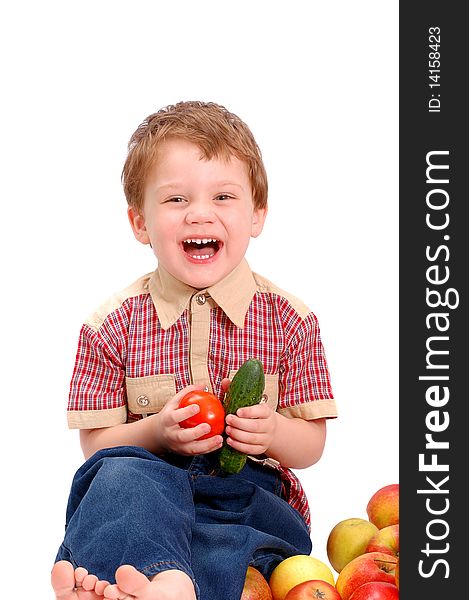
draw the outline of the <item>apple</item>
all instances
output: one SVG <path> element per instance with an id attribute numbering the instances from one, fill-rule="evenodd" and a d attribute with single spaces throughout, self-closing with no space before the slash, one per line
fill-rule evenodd
<path id="1" fill-rule="evenodd" d="M 325 581 L 319 580 L 308 580 L 293 587 L 287 594 L 284 600 L 342 600 L 336 588 Z"/>
<path id="2" fill-rule="evenodd" d="M 399 590 L 399 585 L 400 565 L 399 557 L 398 557 L 395 569 L 395 584 Z"/>
<path id="3" fill-rule="evenodd" d="M 337 523 L 333 528 L 328 536 L 326 549 L 328 558 L 330 563 L 338 574 L 346 564 L 356 557 L 364 553 L 368 543 L 379 530 L 374 524 L 367 520 L 360 518 L 348 518 Z"/>
<path id="4" fill-rule="evenodd" d="M 267 581 L 259 570 L 252 566 L 248 566 L 245 582 L 240 600 L 272 600 L 272 593 Z"/>
<path id="5" fill-rule="evenodd" d="M 393 584 L 395 583 L 395 575 L 394 575 L 397 558 L 391 555 L 380 552 L 369 552 L 356 557 L 343 568 L 338 576 L 336 583 L 336 587 L 343 600 L 348 600 L 354 591 L 361 585 L 370 581 L 382 581 Z"/>
<path id="6" fill-rule="evenodd" d="M 288 592 L 297 585 L 305 581 L 318 579 L 324 581 L 334 586 L 334 576 L 329 566 L 320 560 L 310 555 L 294 555 L 280 562 L 273 570 L 269 580 L 269 583 L 272 593 L 273 600 L 284 600 Z"/>
<path id="7" fill-rule="evenodd" d="M 366 510 L 369 520 L 373 523 L 380 529 L 387 526 L 399 523 L 399 484 L 391 484 L 381 488 L 374 493 L 367 504 Z"/>
<path id="8" fill-rule="evenodd" d="M 399 554 L 399 524 L 393 524 L 378 530 L 375 534 L 369 541 L 367 546 L 365 552 L 371 552 L 376 551 L 390 554 L 397 557 Z"/>
<path id="9" fill-rule="evenodd" d="M 368 582 L 360 586 L 354 591 L 350 597 L 350 600 L 399 600 L 399 591 L 397 587 L 391 583 L 374 581 L 372 582 Z"/>

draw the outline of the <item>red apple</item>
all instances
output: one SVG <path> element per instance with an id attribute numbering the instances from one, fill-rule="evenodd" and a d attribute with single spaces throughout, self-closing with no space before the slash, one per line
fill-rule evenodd
<path id="1" fill-rule="evenodd" d="M 326 551 L 330 563 L 338 574 L 346 564 L 356 557 L 364 553 L 369 542 L 379 530 L 375 525 L 366 519 L 358 518 L 348 518 L 337 523 L 330 532 L 327 541 Z"/>
<path id="2" fill-rule="evenodd" d="M 399 554 L 399 524 L 393 524 L 378 530 L 376 534 L 370 539 L 366 548 L 365 552 L 381 552 L 390 554 L 397 557 Z"/>
<path id="3" fill-rule="evenodd" d="M 272 600 L 272 593 L 267 581 L 259 570 L 251 566 L 248 566 L 244 587 L 240 600 Z"/>
<path id="4" fill-rule="evenodd" d="M 399 576 L 400 568 L 399 563 L 400 565 L 399 557 L 398 557 L 395 570 L 395 584 L 399 590 Z"/>
<path id="5" fill-rule="evenodd" d="M 357 588 L 365 583 L 372 581 L 381 581 L 393 584 L 395 583 L 395 575 L 394 575 L 397 558 L 391 555 L 380 552 L 370 552 L 361 555 L 355 558 L 344 567 L 338 576 L 336 583 L 336 587 L 343 600 L 348 600 L 352 594 Z"/>
<path id="6" fill-rule="evenodd" d="M 399 523 L 399 484 L 391 484 L 381 488 L 374 493 L 367 504 L 366 510 L 369 520 L 373 523 L 380 529 L 387 526 Z"/>
<path id="7" fill-rule="evenodd" d="M 381 582 L 377 582 L 367 582 L 356 589 L 351 596 L 349 600 L 399 600 L 399 591 L 397 587 L 391 583 Z"/>
<path id="8" fill-rule="evenodd" d="M 308 580 L 293 587 L 287 594 L 284 600 L 342 600 L 336 588 L 329 583 L 322 580 Z"/>

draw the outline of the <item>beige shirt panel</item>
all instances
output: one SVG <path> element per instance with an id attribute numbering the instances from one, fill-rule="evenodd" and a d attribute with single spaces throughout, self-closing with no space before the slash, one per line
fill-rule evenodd
<path id="1" fill-rule="evenodd" d="M 208 358 L 210 327 L 210 309 L 215 306 L 213 299 L 209 297 L 207 292 L 198 292 L 191 298 L 190 305 L 190 367 L 192 382 L 194 384 L 207 386 L 209 392 L 213 391 L 210 380 L 208 369 Z"/>

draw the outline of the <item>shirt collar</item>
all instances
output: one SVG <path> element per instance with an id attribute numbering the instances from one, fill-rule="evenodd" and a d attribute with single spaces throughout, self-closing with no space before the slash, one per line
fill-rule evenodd
<path id="1" fill-rule="evenodd" d="M 244 258 L 239 265 L 221 281 L 210 287 L 200 290 L 192 287 L 178 280 L 162 267 L 158 267 L 151 277 L 149 283 L 149 290 L 162 327 L 166 330 L 178 320 L 184 310 L 188 308 L 193 295 L 197 293 L 205 293 L 210 296 L 236 326 L 242 329 L 244 325 L 245 317 L 251 301 L 257 289 L 256 282 L 247 262 Z"/>

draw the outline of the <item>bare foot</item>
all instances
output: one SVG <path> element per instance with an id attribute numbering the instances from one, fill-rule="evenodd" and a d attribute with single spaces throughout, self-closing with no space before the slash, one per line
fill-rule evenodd
<path id="1" fill-rule="evenodd" d="M 71 563 L 63 560 L 54 564 L 51 575 L 51 581 L 55 594 L 56 600 L 96 600 L 103 597 L 104 589 L 109 586 L 109 582 L 100 580 L 94 575 L 90 575 L 87 570 L 82 567 L 75 569 Z"/>
<path id="2" fill-rule="evenodd" d="M 196 600 L 196 595 L 192 581 L 188 575 L 178 570 L 167 570 L 157 574 L 151 580 L 133 567 L 129 565 L 123 565 L 116 570 L 116 584 L 107 586 L 104 591 L 104 597 L 113 600 Z"/>

